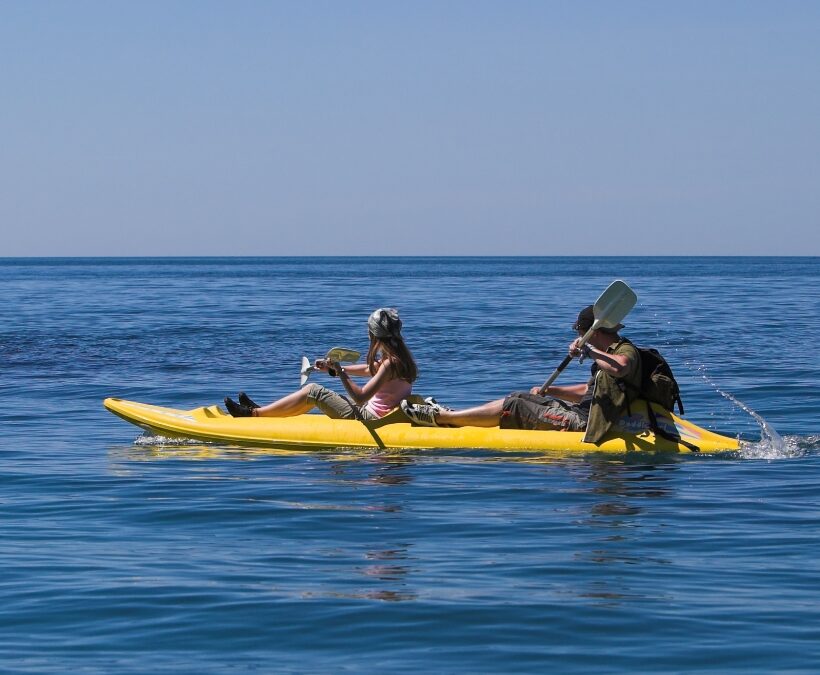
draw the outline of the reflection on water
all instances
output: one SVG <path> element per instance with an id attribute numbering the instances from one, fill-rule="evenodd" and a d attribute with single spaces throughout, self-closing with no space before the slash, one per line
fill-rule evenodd
<path id="1" fill-rule="evenodd" d="M 297 517 L 301 531 L 291 543 L 301 547 L 303 558 L 315 561 L 314 578 L 306 569 L 289 579 L 298 595 L 305 598 L 339 598 L 391 602 L 417 601 L 427 579 L 447 558 L 431 559 L 417 551 L 428 551 L 431 531 L 425 529 L 425 515 L 418 505 L 426 500 L 467 499 L 476 513 L 477 523 L 465 522 L 468 531 L 474 527 L 472 541 L 474 558 L 493 566 L 501 560 L 533 571 L 550 562 L 549 546 L 536 539 L 527 540 L 518 548 L 495 551 L 498 536 L 508 537 L 533 514 L 533 501 L 511 502 L 501 518 L 492 502 L 480 499 L 484 489 L 496 489 L 490 476 L 512 471 L 533 481 L 531 497 L 544 488 L 539 475 L 569 482 L 569 489 L 548 498 L 559 502 L 571 493 L 569 511 L 575 518 L 559 518 L 569 530 L 563 544 L 574 579 L 543 578 L 533 591 L 543 596 L 556 593 L 607 606 L 640 600 L 664 598 L 662 591 L 644 583 L 653 570 L 674 564 L 659 554 L 654 541 L 663 527 L 652 508 L 654 503 L 674 501 L 676 474 L 694 458 L 671 456 L 620 456 L 592 455 L 585 458 L 523 453 L 511 456 L 482 451 L 384 451 L 352 448 L 311 451 L 239 448 L 205 444 L 182 446 L 135 446 L 111 448 L 110 459 L 116 465 L 174 459 L 248 461 L 273 459 L 258 470 L 244 463 L 231 470 L 228 464 L 215 463 L 207 475 L 197 469 L 194 477 L 271 481 L 268 494 L 253 498 L 283 512 L 273 512 L 272 517 L 286 519 L 296 512 L 317 514 Z M 449 477 L 447 464 L 490 468 L 475 485 L 464 484 L 462 493 L 449 489 L 451 483 L 427 483 L 430 476 L 442 472 Z M 435 527 L 431 535 L 453 543 L 459 538 L 444 504 L 432 510 Z M 332 554 L 313 548 L 311 542 L 328 536 L 344 544 L 334 547 Z M 448 592 L 478 596 L 485 591 L 480 584 Z M 325 529 L 334 527 L 331 513 L 345 513 L 333 534 Z M 297 488 L 302 479 L 309 488 L 305 494 Z M 281 475 L 289 476 L 287 483 L 277 482 Z M 499 484 L 512 488 L 504 477 Z M 423 475 L 423 485 L 413 485 Z M 562 505 L 555 510 L 567 514 Z"/>
<path id="2" fill-rule="evenodd" d="M 411 589 L 411 577 L 418 565 L 411 555 L 412 542 L 391 540 L 395 532 L 406 530 L 401 520 L 405 518 L 403 496 L 395 491 L 412 483 L 414 476 L 411 470 L 419 459 L 418 453 L 361 448 L 333 448 L 325 450 L 283 450 L 268 448 L 237 447 L 195 442 L 165 444 L 159 437 L 144 437 L 135 445 L 110 447 L 108 455 L 111 473 L 131 479 L 143 477 L 137 467 L 170 460 L 211 462 L 206 473 L 199 468 L 180 466 L 179 477 L 187 489 L 196 490 L 197 482 L 218 480 L 262 482 L 267 493 L 241 498 L 240 503 L 249 507 L 236 515 L 235 530 L 239 532 L 258 515 L 252 505 L 264 505 L 273 521 L 293 518 L 293 512 L 317 514 L 297 517 L 302 525 L 289 544 L 299 547 L 302 557 L 323 569 L 323 563 L 330 561 L 335 572 L 318 578 L 325 590 L 304 589 L 305 583 L 316 584 L 316 579 L 304 569 L 294 576 L 292 570 L 271 569 L 271 573 L 284 573 L 301 591 L 294 589 L 302 598 L 327 598 L 403 602 L 417 599 L 417 593 Z M 322 537 L 328 513 L 350 513 L 355 518 L 377 518 L 376 532 L 385 529 L 383 541 L 357 541 L 357 534 L 343 547 L 335 547 L 330 551 L 315 548 L 312 541 Z M 240 471 L 228 468 L 222 461 L 246 463 L 281 457 L 285 462 L 274 461 L 257 470 L 249 467 Z M 298 473 L 310 472 L 303 480 L 308 492 L 294 499 L 294 470 Z M 222 496 L 225 502 L 235 504 L 235 494 Z M 281 472 L 290 477 L 283 483 L 275 479 Z M 184 502 L 183 493 L 176 491 L 173 497 Z"/>
<path id="3" fill-rule="evenodd" d="M 366 578 L 388 583 L 397 588 L 386 588 L 375 591 L 378 595 L 378 599 L 396 601 L 403 601 L 416 599 L 416 594 L 407 589 L 412 568 L 407 564 L 412 560 L 409 554 L 410 544 L 406 544 L 398 547 L 379 551 L 370 551 L 365 554 L 365 559 L 373 563 L 360 567 L 356 570 Z"/>
<path id="4" fill-rule="evenodd" d="M 135 462 L 169 460 L 223 460 L 228 459 L 240 461 L 254 460 L 261 457 L 280 456 L 284 457 L 305 455 L 304 451 L 280 449 L 225 446 L 189 440 L 182 442 L 166 444 L 161 437 L 141 437 L 132 445 L 109 447 L 109 457 L 112 461 Z M 313 453 L 321 457 L 325 452 L 320 450 Z"/>
<path id="5" fill-rule="evenodd" d="M 627 498 L 656 498 L 669 496 L 674 474 L 680 467 L 679 462 L 670 462 L 662 464 L 650 464 L 633 465 L 611 461 L 598 461 L 592 460 L 587 463 L 588 471 L 585 480 L 594 484 L 590 488 L 590 493 Z"/>
<path id="6" fill-rule="evenodd" d="M 578 597 L 599 601 L 606 605 L 616 605 L 626 600 L 659 598 L 657 591 L 647 593 L 644 586 L 638 589 L 624 572 L 624 567 L 634 567 L 644 570 L 653 566 L 673 564 L 670 559 L 641 554 L 645 539 L 652 537 L 656 530 L 647 527 L 645 520 L 647 505 L 639 503 L 643 500 L 669 500 L 674 494 L 674 475 L 681 465 L 672 462 L 658 465 L 632 465 L 609 461 L 592 461 L 586 465 L 586 474 L 579 477 L 579 482 L 586 485 L 586 492 L 594 497 L 593 501 L 583 508 L 584 515 L 575 523 L 592 535 L 588 547 L 575 553 L 574 558 L 579 564 L 588 563 L 605 566 L 610 572 L 609 578 L 586 581 L 574 594 Z M 581 536 L 579 543 L 587 540 Z"/>
<path id="7" fill-rule="evenodd" d="M 372 600 L 390 602 L 403 602 L 417 599 L 417 594 L 409 589 L 413 559 L 409 552 L 414 544 L 406 542 L 390 544 L 386 542 L 380 547 L 366 549 L 363 555 L 351 552 L 347 557 L 353 561 L 349 576 L 363 578 L 369 585 L 378 584 L 378 588 L 346 590 L 330 590 L 323 594 L 325 597 Z M 362 484 L 387 489 L 384 493 L 378 492 L 379 497 L 388 497 L 393 488 L 409 485 L 414 477 L 407 469 L 414 464 L 415 458 L 406 454 L 372 456 L 373 450 L 367 463 L 334 462 L 331 469 L 335 481 L 355 487 Z M 392 528 L 400 528 L 401 524 L 394 518 L 404 518 L 404 506 L 399 502 L 379 504 L 379 511 L 390 515 Z M 360 476 L 362 467 L 367 467 L 368 471 L 364 477 Z"/>
<path id="8" fill-rule="evenodd" d="M 414 600 L 418 597 L 412 593 L 406 593 L 384 590 L 376 590 L 374 591 L 366 591 L 346 593 L 334 592 L 306 592 L 301 596 L 306 599 L 317 598 L 348 599 L 355 599 L 379 601 L 392 602 L 397 602 Z"/>
<path id="9" fill-rule="evenodd" d="M 378 561 L 374 564 L 359 569 L 364 576 L 376 578 L 385 581 L 395 581 L 402 580 L 410 571 L 408 567 L 396 563 L 409 559 L 407 552 L 408 548 L 402 549 L 391 549 L 384 551 L 378 551 L 368 552 L 365 557 L 368 561 Z M 385 564 L 386 562 L 395 564 Z"/>
<path id="10" fill-rule="evenodd" d="M 132 445 L 118 445 L 109 448 L 109 455 L 112 460 L 130 461 L 151 461 L 167 459 L 190 460 L 208 460 L 219 459 L 240 461 L 268 457 L 314 457 L 339 462 L 370 460 L 387 463 L 391 465 L 412 462 L 416 457 L 425 456 L 424 451 L 405 449 L 388 449 L 382 450 L 370 447 L 345 447 L 279 448 L 209 443 L 194 439 L 177 439 L 160 436 L 143 436 L 137 438 Z"/>
<path id="11" fill-rule="evenodd" d="M 343 574 L 345 580 L 334 586 L 347 586 L 350 580 L 361 579 L 365 587 L 355 587 L 349 590 L 341 588 L 330 588 L 324 591 L 305 591 L 300 596 L 304 598 L 361 599 L 391 602 L 402 602 L 415 600 L 419 597 L 416 592 L 410 588 L 410 576 L 414 569 L 411 565 L 414 561 L 409 552 L 412 544 L 402 544 L 382 550 L 366 551 L 356 564 L 349 569 L 349 574 Z M 355 560 L 357 555 L 350 551 L 343 551 L 344 558 Z"/>
<path id="12" fill-rule="evenodd" d="M 637 515 L 641 513 L 641 509 L 637 507 L 619 503 L 601 503 L 593 506 L 590 511 L 593 515 L 602 516 Z"/>

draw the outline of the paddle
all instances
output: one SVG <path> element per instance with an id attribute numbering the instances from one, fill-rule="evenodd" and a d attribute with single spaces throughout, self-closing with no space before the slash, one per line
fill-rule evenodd
<path id="1" fill-rule="evenodd" d="M 585 345 L 594 331 L 600 328 L 615 328 L 634 306 L 637 300 L 637 296 L 631 288 L 624 282 L 620 280 L 616 280 L 602 293 L 593 306 L 593 312 L 595 319 L 591 327 L 580 339 L 578 345 L 579 349 Z M 572 360 L 572 356 L 568 354 L 562 362 L 540 389 L 539 394 L 544 395 L 549 387 Z"/>
<path id="2" fill-rule="evenodd" d="M 355 363 L 360 357 L 360 352 L 342 347 L 334 347 L 328 351 L 325 360 L 329 362 L 350 363 Z M 303 386 L 307 382 L 309 375 L 317 370 L 304 355 L 302 358 L 300 376 L 301 374 L 300 385 Z M 336 375 L 334 370 L 328 368 L 328 373 L 332 376 Z"/>

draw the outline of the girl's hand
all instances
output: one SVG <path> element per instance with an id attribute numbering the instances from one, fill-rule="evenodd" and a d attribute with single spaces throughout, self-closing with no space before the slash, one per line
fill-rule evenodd
<path id="1" fill-rule="evenodd" d="M 577 357 L 582 353 L 578 346 L 581 339 L 580 337 L 574 340 L 569 346 L 569 355 L 573 357 Z"/>
<path id="2" fill-rule="evenodd" d="M 314 363 L 314 368 L 320 371 L 327 371 L 330 365 L 326 359 L 317 359 Z"/>

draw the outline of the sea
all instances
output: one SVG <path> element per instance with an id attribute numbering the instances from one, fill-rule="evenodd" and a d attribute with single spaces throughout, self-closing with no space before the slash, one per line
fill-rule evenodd
<path id="1" fill-rule="evenodd" d="M 820 673 L 820 272 L 820 257 L 738 257 L 261 257 L 248 258 L 2 258 L 0 270 L 0 673 L 624 673 Z M 265 403 L 298 388 L 301 357 L 317 358 L 333 346 L 367 350 L 367 317 L 376 307 L 397 307 L 420 372 L 414 391 L 452 407 L 474 405 L 543 383 L 565 356 L 576 314 L 617 278 L 626 281 L 639 296 L 622 332 L 641 346 L 656 347 L 668 359 L 682 388 L 686 417 L 696 424 L 743 440 L 742 450 L 718 455 L 503 452 L 474 448 L 406 451 L 348 448 L 288 452 L 149 436 L 103 409 L 102 400 L 112 396 L 183 409 L 216 404 L 242 390 Z M 557 382 L 585 382 L 589 365 L 572 363 Z M 313 380 L 338 389 L 339 382 L 318 374 Z"/>

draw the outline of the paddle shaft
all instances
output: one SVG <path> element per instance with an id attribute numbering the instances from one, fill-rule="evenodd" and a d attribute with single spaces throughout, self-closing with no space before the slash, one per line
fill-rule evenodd
<path id="1" fill-rule="evenodd" d="M 574 358 L 572 355 L 568 354 L 540 389 L 539 394 L 543 396 L 549 387 L 557 378 L 560 374 Z M 596 320 L 591 327 L 580 339 L 577 345 L 579 350 L 584 346 L 591 337 L 592 333 L 597 329 L 600 322 Z"/>

